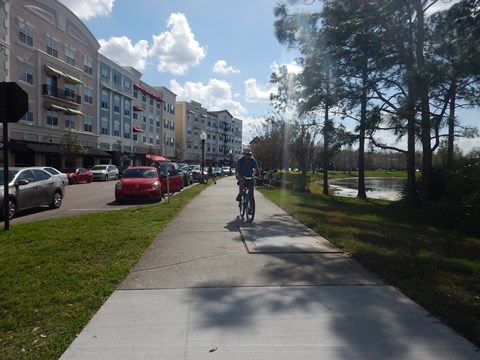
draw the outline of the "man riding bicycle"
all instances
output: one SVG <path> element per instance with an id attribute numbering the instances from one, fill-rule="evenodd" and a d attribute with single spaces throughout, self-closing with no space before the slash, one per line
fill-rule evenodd
<path id="1" fill-rule="evenodd" d="M 239 188 L 239 192 L 236 198 L 236 201 L 241 201 L 241 195 L 243 190 L 246 185 L 250 193 L 249 194 L 250 204 L 253 208 L 254 204 L 254 181 L 253 176 L 258 176 L 259 172 L 258 166 L 256 160 L 252 156 L 252 151 L 248 148 L 244 148 L 242 153 L 242 157 L 238 159 L 236 166 L 236 177 L 238 181 Z M 244 179 L 249 178 L 251 179 Z"/>

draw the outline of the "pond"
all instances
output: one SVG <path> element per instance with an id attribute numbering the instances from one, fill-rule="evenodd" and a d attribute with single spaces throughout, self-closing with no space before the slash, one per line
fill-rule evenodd
<path id="1" fill-rule="evenodd" d="M 402 178 L 388 177 L 365 177 L 365 184 L 367 197 L 372 198 L 394 201 L 399 199 L 406 179 Z M 357 196 L 358 188 L 358 178 L 348 178 L 334 179 L 329 182 L 333 189 L 336 196 L 355 197 Z"/>

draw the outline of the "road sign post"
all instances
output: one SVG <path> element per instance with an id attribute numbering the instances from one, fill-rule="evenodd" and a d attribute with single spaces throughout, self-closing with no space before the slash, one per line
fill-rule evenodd
<path id="1" fill-rule="evenodd" d="M 28 111 L 28 94 L 17 84 L 13 82 L 0 82 L 0 121 L 3 125 L 3 140 L 2 144 L 3 150 L 4 188 L 4 200 L 3 204 L 4 226 L 5 231 L 9 229 L 9 219 L 8 217 L 9 207 L 8 194 L 9 196 L 8 165 L 9 156 L 8 141 L 8 122 L 18 122 L 23 115 Z"/>

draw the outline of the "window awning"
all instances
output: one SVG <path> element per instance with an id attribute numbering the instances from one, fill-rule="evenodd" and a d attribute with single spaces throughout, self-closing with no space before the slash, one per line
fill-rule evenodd
<path id="1" fill-rule="evenodd" d="M 161 97 L 150 91 L 144 88 L 137 84 L 132 85 L 137 89 L 148 95 L 153 98 L 156 99 L 161 102 L 165 102 L 164 101 Z"/>
<path id="2" fill-rule="evenodd" d="M 65 78 L 67 82 L 71 82 L 70 83 L 83 85 L 83 82 L 79 79 L 71 75 L 67 74 L 65 74 L 66 78 Z"/>
<path id="3" fill-rule="evenodd" d="M 67 77 L 67 75 L 61 71 L 50 66 L 46 65 L 45 66 L 45 71 L 50 74 L 58 77 L 65 78 Z"/>
<path id="4" fill-rule="evenodd" d="M 87 152 L 87 155 L 89 155 L 101 157 L 111 157 L 111 154 L 108 153 L 102 150 L 97 148 L 88 147 L 86 148 Z"/>
<path id="5" fill-rule="evenodd" d="M 144 131 L 140 128 L 133 126 L 133 132 L 142 132 Z"/>
<path id="6" fill-rule="evenodd" d="M 45 102 L 45 107 L 50 110 L 57 111 L 69 112 L 67 111 L 69 110 L 65 107 L 64 107 L 50 103 L 51 102 Z"/>
<path id="7" fill-rule="evenodd" d="M 136 105 L 133 105 L 133 110 L 136 111 L 144 111 L 142 108 Z"/>
<path id="8" fill-rule="evenodd" d="M 70 115 L 83 115 L 83 113 L 79 110 L 71 108 L 66 108 L 66 113 Z"/>
<path id="9" fill-rule="evenodd" d="M 27 144 L 27 148 L 37 153 L 62 153 L 61 148 L 57 145 L 52 145 L 37 143 L 30 143 L 32 144 Z"/>

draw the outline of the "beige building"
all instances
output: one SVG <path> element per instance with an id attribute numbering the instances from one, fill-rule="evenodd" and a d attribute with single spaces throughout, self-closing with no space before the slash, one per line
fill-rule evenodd
<path id="1" fill-rule="evenodd" d="M 207 115 L 207 109 L 203 108 L 201 104 L 193 100 L 189 102 L 183 101 L 176 103 L 175 120 L 175 128 L 177 147 L 177 158 L 188 163 L 195 163 L 200 164 L 202 160 L 202 142 L 201 137 L 202 131 L 205 131 L 205 127 Z"/>
<path id="2" fill-rule="evenodd" d="M 176 103 L 176 94 L 170 90 L 165 87 L 161 86 L 156 86 L 155 88 L 159 93 L 163 101 L 163 110 L 162 117 L 163 123 L 161 135 L 162 142 L 161 155 L 165 156 L 171 159 L 177 159 L 176 148 L 176 125 L 175 121 Z"/>

